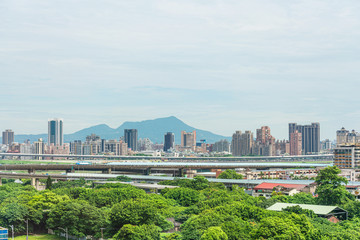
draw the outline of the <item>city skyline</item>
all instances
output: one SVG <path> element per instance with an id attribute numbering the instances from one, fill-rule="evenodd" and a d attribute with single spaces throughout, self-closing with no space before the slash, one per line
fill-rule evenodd
<path id="1" fill-rule="evenodd" d="M 43 119 L 59 116 L 67 120 L 66 133 L 101 123 L 114 127 L 125 121 L 136 121 L 174 115 L 195 127 L 208 130 L 230 137 L 235 130 L 254 130 L 260 126 L 269 125 L 277 139 L 286 138 L 288 122 L 321 122 L 321 137 L 333 139 L 335 131 L 343 127 L 351 129 L 360 124 L 358 106 L 360 101 L 348 97 L 357 95 L 359 68 L 357 63 L 360 19 L 358 12 L 360 5 L 358 1 L 315 2 L 308 0 L 298 2 L 260 1 L 208 1 L 204 2 L 182 1 L 151 1 L 135 0 L 130 3 L 110 0 L 105 3 L 90 1 L 85 4 L 71 1 L 47 2 L 34 0 L 31 4 L 19 1 L 6 1 L 2 3 L 0 19 L 4 24 L 1 30 L 0 48 L 1 94 L 1 129 L 10 128 L 19 133 L 44 133 Z"/>
<path id="2" fill-rule="evenodd" d="M 241 128 L 235 129 L 230 136 L 225 135 L 220 133 L 219 135 L 223 136 L 227 138 L 231 138 L 232 134 L 233 134 L 237 131 L 250 131 L 254 133 L 256 133 L 257 129 L 262 127 L 266 127 L 270 126 L 271 130 L 272 129 L 271 124 L 265 124 L 261 126 L 258 126 L 254 129 L 250 129 L 245 127 Z M 73 134 L 77 132 L 81 131 L 85 129 L 102 125 L 105 125 L 115 130 L 115 129 L 119 127 L 120 126 L 116 126 L 113 128 L 108 125 L 104 123 L 100 123 L 102 124 L 98 124 L 80 129 L 76 130 L 73 132 L 66 131 L 66 128 L 64 128 L 63 133 L 66 134 Z M 277 137 L 277 133 L 273 131 L 272 131 L 274 135 L 275 139 L 282 140 L 289 140 L 290 138 L 289 125 L 290 124 L 292 123 L 287 123 L 286 128 L 287 128 L 287 132 L 283 138 L 279 137 Z M 33 135 L 48 134 L 49 132 L 49 125 L 47 128 L 47 133 L 43 132 L 33 133 L 19 133 L 15 131 L 15 135 Z M 335 130 L 332 137 L 328 138 L 327 137 L 323 137 L 321 133 L 323 128 L 321 128 L 320 131 L 320 136 L 321 136 L 320 140 L 330 139 L 331 141 L 336 140 L 336 133 L 340 128 Z M 141 123 L 145 121 L 149 121 L 161 119 L 172 118 L 172 117 L 177 118 L 173 116 L 170 116 L 170 117 L 151 119 L 140 121 L 135 121 L 132 123 Z M 209 129 L 195 128 L 207 131 L 208 131 L 214 134 L 218 134 L 213 131 L 211 130 L 213 129 Z M 304 124 L 308 124 L 308 122 L 302 122 L 304 123 L 297 122 L 299 125 Z M 64 122 L 63 118 L 60 118 L 61 122 Z M 353 130 L 356 128 L 350 128 L 349 129 Z M 126 121 L 122 124 L 130 122 Z M 52 118 L 56 120 L 58 118 Z M 176 118 L 181 121 L 183 120 Z M 48 119 L 48 125 L 49 123 L 50 119 L 49 121 Z M 166 133 L 165 131 L 164 134 Z"/>

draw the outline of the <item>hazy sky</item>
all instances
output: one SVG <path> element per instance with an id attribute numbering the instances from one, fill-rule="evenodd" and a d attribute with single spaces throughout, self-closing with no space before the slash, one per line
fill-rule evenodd
<path id="1" fill-rule="evenodd" d="M 47 133 L 47 118 L 59 117 L 64 119 L 65 132 L 70 133 L 96 124 L 105 123 L 112 127 L 117 127 L 125 121 L 137 121 L 174 115 L 192 126 L 228 136 L 236 130 L 253 130 L 263 125 L 269 125 L 275 138 L 286 138 L 288 134 L 288 122 L 308 123 L 321 122 L 321 138 L 335 139 L 335 131 L 341 127 L 360 130 L 360 0 L 293 1 L 283 0 L 219 1 L 211 0 L 83 0 L 42 0 L 0 0 L 0 129 L 12 128 L 16 133 Z"/>

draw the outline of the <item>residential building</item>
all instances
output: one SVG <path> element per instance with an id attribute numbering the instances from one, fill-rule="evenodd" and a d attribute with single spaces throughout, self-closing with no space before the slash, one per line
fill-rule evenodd
<path id="1" fill-rule="evenodd" d="M 137 129 L 124 129 L 124 140 L 126 144 L 127 142 L 128 148 L 129 148 L 133 151 L 138 151 L 138 133 Z"/>
<path id="2" fill-rule="evenodd" d="M 348 168 L 346 169 L 355 168 L 359 168 L 360 166 L 360 144 L 345 144 L 337 146 L 334 150 L 334 165 L 340 168 Z"/>
<path id="3" fill-rule="evenodd" d="M 167 132 L 164 136 L 164 151 L 166 152 L 172 150 L 170 149 L 174 149 L 174 145 L 175 141 L 174 133 L 171 132 Z"/>
<path id="4" fill-rule="evenodd" d="M 34 154 L 44 154 L 46 149 L 45 147 L 45 143 L 43 141 L 41 137 L 38 141 L 34 142 Z M 38 160 L 40 160 L 43 158 L 41 157 L 37 157 Z"/>
<path id="5" fill-rule="evenodd" d="M 275 143 L 275 155 L 279 156 L 282 155 L 286 155 L 290 154 L 290 142 L 286 140 L 277 140 Z"/>
<path id="6" fill-rule="evenodd" d="M 336 137 L 337 135 L 336 142 L 337 146 L 344 144 L 353 144 L 360 143 L 360 134 L 354 130 L 351 131 L 351 133 L 348 129 L 347 131 L 343 126 L 340 130 L 336 131 Z"/>
<path id="7" fill-rule="evenodd" d="M 254 141 L 253 137 L 253 133 L 250 131 L 245 131 L 243 134 L 241 131 L 237 131 L 233 134 L 231 147 L 232 155 L 237 156 L 244 156 L 251 155 L 253 151 Z"/>
<path id="8" fill-rule="evenodd" d="M 301 133 L 296 130 L 290 134 L 290 155 L 301 155 L 302 153 L 302 133 Z"/>
<path id="9" fill-rule="evenodd" d="M 7 145 L 11 145 L 14 141 L 14 132 L 10 129 L 8 129 L 3 132 L 2 133 L 2 144 Z"/>
<path id="10" fill-rule="evenodd" d="M 196 132 L 195 130 L 191 132 L 182 131 L 181 134 L 181 145 L 182 151 L 188 150 L 189 151 L 195 151 L 196 147 Z"/>
<path id="11" fill-rule="evenodd" d="M 302 134 L 302 153 L 304 154 L 308 154 L 319 153 L 320 151 L 320 124 L 318 123 L 313 123 L 310 125 L 298 125 L 295 123 L 289 123 L 289 142 L 291 138 L 291 133 L 293 133 L 297 131 Z"/>
<path id="12" fill-rule="evenodd" d="M 52 144 L 56 146 L 57 145 L 62 146 L 64 142 L 63 135 L 63 120 L 61 119 L 52 119 L 48 121 L 48 145 L 50 145 Z"/>
<path id="13" fill-rule="evenodd" d="M 228 140 L 224 139 L 214 143 L 211 150 L 213 151 L 211 152 L 230 152 L 230 142 Z"/>

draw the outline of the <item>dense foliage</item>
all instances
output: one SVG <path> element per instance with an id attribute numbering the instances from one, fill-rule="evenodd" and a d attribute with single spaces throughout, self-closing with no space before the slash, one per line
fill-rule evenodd
<path id="1" fill-rule="evenodd" d="M 159 194 L 147 194 L 145 191 L 126 184 L 116 183 L 109 183 L 97 186 L 84 180 L 53 183 L 50 178 L 46 181 L 47 191 L 36 191 L 32 186 L 19 184 L 9 181 L 0 187 L 0 225 L 6 227 L 14 224 L 16 233 L 23 233 L 27 230 L 24 221 L 29 220 L 29 232 L 45 232 L 49 227 L 56 232 L 63 232 L 65 228 L 70 235 L 81 237 L 86 236 L 100 237 L 100 229 L 104 229 L 104 237 L 116 239 L 179 240 L 202 240 L 206 239 L 221 240 L 254 239 L 360 239 L 360 202 L 356 201 L 344 188 L 345 179 L 338 176 L 339 170 L 335 167 L 330 167 L 321 171 L 316 179 L 318 186 L 317 191 L 318 197 L 305 193 L 300 193 L 293 196 L 285 196 L 280 193 L 274 194 L 272 198 L 254 197 L 247 195 L 244 190 L 236 186 L 226 190 L 223 184 L 215 183 L 210 183 L 203 177 L 197 177 L 193 179 L 178 179 L 161 182 L 165 185 L 179 186 L 175 188 L 167 188 Z M 265 210 L 275 202 L 282 202 L 302 204 L 331 204 L 340 206 L 349 212 L 349 219 L 335 224 L 323 218 L 319 217 L 312 211 L 302 209 L 298 206 L 289 207 L 280 212 Z M 174 224 L 181 223 L 180 230 L 176 233 Z M 229 170 L 224 176 L 228 176 L 233 173 Z"/>

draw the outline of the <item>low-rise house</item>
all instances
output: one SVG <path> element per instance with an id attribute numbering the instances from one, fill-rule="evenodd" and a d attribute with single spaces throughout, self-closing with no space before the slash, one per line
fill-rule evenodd
<path id="1" fill-rule="evenodd" d="M 345 210 L 339 207 L 335 206 L 315 205 L 305 204 L 282 203 L 275 203 L 275 204 L 267 208 L 267 210 L 278 211 L 284 211 L 282 210 L 288 207 L 298 206 L 303 209 L 310 210 L 311 210 L 317 215 L 320 217 L 326 218 L 330 221 L 336 223 L 340 221 L 341 220 L 347 220 L 348 216 L 348 212 Z"/>
<path id="2" fill-rule="evenodd" d="M 273 183 L 264 182 L 260 184 L 253 188 L 253 192 L 252 195 L 256 197 L 263 196 L 267 198 L 270 198 L 273 192 L 281 192 L 282 194 L 291 196 L 298 193 L 303 191 L 308 192 L 304 189 L 308 188 L 308 185 L 304 184 L 293 184 Z"/>

